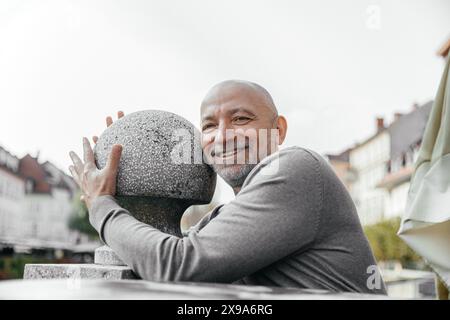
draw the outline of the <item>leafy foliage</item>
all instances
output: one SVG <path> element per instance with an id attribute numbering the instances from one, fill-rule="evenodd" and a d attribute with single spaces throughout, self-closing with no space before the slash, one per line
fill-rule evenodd
<path id="1" fill-rule="evenodd" d="M 53 262 L 48 259 L 36 257 L 28 255 L 21 254 L 17 254 L 12 256 L 0 256 L 0 280 L 13 279 L 23 279 L 24 268 L 26 264 L 35 263 L 46 263 Z"/>
<path id="2" fill-rule="evenodd" d="M 422 260 L 397 234 L 400 227 L 401 218 L 395 218 L 386 220 L 373 225 L 367 226 L 363 229 L 369 241 L 375 256 L 378 261 L 388 261 L 397 260 L 404 266 L 410 266 L 422 262 Z"/>

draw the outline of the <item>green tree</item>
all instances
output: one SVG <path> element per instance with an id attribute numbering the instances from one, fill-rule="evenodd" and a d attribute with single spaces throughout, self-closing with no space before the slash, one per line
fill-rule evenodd
<path id="1" fill-rule="evenodd" d="M 414 252 L 397 234 L 400 227 L 401 219 L 399 218 L 394 218 L 392 219 L 385 220 L 376 224 L 364 227 L 364 231 L 369 241 L 375 256 L 378 261 L 398 260 L 404 267 L 415 265 L 422 262 L 421 257 Z"/>
<path id="2" fill-rule="evenodd" d="M 72 230 L 76 230 L 93 238 L 98 238 L 98 234 L 96 230 L 90 225 L 88 211 L 86 207 L 84 202 L 80 200 L 80 193 L 75 195 L 73 202 L 73 210 L 71 216 L 69 220 L 69 228 Z"/>

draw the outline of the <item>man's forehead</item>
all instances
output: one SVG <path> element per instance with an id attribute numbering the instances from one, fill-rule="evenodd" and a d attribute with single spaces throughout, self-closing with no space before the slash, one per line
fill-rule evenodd
<path id="1" fill-rule="evenodd" d="M 204 108 L 201 109 L 201 119 L 202 121 L 213 118 L 219 113 L 223 113 L 225 115 L 232 115 L 241 112 L 252 114 L 254 113 L 252 106 L 243 104 L 239 104 L 233 105 L 234 104 L 229 104 L 227 105 L 209 105 Z"/>
<path id="2" fill-rule="evenodd" d="M 240 110 L 243 111 L 249 111 L 259 105 L 260 106 L 265 103 L 263 98 L 253 91 L 242 87 L 235 87 L 233 88 L 225 88 L 208 93 L 201 105 L 201 117 L 209 116 L 219 111 L 223 111 L 227 113 L 232 113 Z"/>

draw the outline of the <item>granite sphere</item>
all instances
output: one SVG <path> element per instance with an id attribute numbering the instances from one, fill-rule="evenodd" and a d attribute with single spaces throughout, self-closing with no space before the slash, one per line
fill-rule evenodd
<path id="1" fill-rule="evenodd" d="M 192 123 L 180 116 L 169 112 L 157 110 L 146 110 L 130 114 L 116 121 L 103 132 L 94 148 L 95 159 L 98 168 L 104 168 L 113 145 L 120 143 L 123 147 L 117 180 L 117 197 L 122 205 L 141 221 L 154 225 L 170 233 L 179 233 L 179 221 L 184 210 L 192 204 L 205 204 L 210 202 L 214 193 L 216 182 L 216 175 L 212 168 L 202 161 L 200 141 L 200 133 Z M 177 227 L 173 226 L 176 221 Z"/>

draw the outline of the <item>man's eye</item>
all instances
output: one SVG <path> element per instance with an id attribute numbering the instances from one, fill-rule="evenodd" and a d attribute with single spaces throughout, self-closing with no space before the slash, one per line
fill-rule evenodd
<path id="1" fill-rule="evenodd" d="M 206 124 L 202 126 L 202 129 L 203 131 L 206 130 L 213 128 L 215 126 L 212 124 Z"/>
<path id="2" fill-rule="evenodd" d="M 249 117 L 245 117 L 241 116 L 242 117 L 238 117 L 234 118 L 234 122 L 241 123 L 245 123 L 251 120 Z"/>

